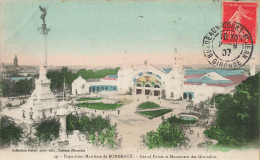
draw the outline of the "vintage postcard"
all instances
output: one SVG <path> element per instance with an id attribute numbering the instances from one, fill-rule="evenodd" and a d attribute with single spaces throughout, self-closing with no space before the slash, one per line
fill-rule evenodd
<path id="1" fill-rule="evenodd" d="M 1 23 L 0 32 L 1 39 L 0 72 L 0 160 L 120 160 L 124 159 L 159 160 L 209 159 L 216 160 L 259 160 L 260 60 L 259 35 L 259 1 L 255 0 L 240 1 L 224 0 L 41 0 L 1 0 L 0 5 L 1 9 L 0 16 Z"/>

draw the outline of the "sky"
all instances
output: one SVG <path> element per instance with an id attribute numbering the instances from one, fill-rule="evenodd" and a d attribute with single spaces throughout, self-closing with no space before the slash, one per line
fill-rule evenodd
<path id="1" fill-rule="evenodd" d="M 127 52 L 129 64 L 141 63 L 148 58 L 148 63 L 157 64 L 171 64 L 173 60 L 174 49 L 183 54 L 185 64 L 208 64 L 207 60 L 203 55 L 202 42 L 203 38 L 210 29 L 221 22 L 221 2 L 217 2 L 203 0 L 199 1 L 186 0 L 182 1 L 161 1 L 157 0 L 143 1 L 121 1 L 117 0 L 107 1 L 82 0 L 72 1 L 59 1 L 55 0 L 42 2 L 30 0 L 17 1 L 11 0 L 4 0 L 1 5 L 1 62 L 12 62 L 15 54 L 18 56 L 19 64 L 30 64 L 35 65 L 40 64 L 40 60 L 44 52 L 44 41 L 43 36 L 36 29 L 41 26 L 42 21 L 40 18 L 41 12 L 38 5 L 48 6 L 46 21 L 47 26 L 52 28 L 48 35 L 48 64 L 53 65 L 112 65 L 117 66 L 122 63 L 124 53 Z M 254 53 L 257 59 L 259 55 L 259 43 L 255 46 Z"/>

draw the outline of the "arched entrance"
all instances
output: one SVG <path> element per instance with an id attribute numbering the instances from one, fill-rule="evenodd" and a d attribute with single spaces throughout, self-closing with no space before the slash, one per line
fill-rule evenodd
<path id="1" fill-rule="evenodd" d="M 162 95 L 161 91 L 164 89 L 165 84 L 163 80 L 165 78 L 163 74 L 159 73 L 157 70 L 151 69 L 150 71 L 148 70 L 137 72 L 132 76 L 130 84 L 133 89 L 133 93 L 136 95 L 151 96 L 155 96 L 157 97 Z"/>
<path id="2" fill-rule="evenodd" d="M 157 82 L 158 83 L 144 82 L 139 82 L 135 83 L 134 89 L 135 89 L 134 93 L 137 95 L 153 96 L 160 96 L 161 94 L 162 87 L 161 83 Z"/>
<path id="3" fill-rule="evenodd" d="M 162 88 L 157 84 L 155 85 L 154 86 L 154 96 L 160 96 L 160 92 L 161 92 L 160 88 Z"/>
<path id="4" fill-rule="evenodd" d="M 183 93 L 183 99 L 187 99 L 187 93 Z"/>
<path id="5" fill-rule="evenodd" d="M 193 94 L 189 93 L 189 100 L 192 100 L 192 95 Z"/>
<path id="6" fill-rule="evenodd" d="M 187 91 L 189 92 L 184 92 L 183 95 L 183 99 L 189 100 L 193 100 L 194 98 L 194 92 L 191 92 Z"/>
<path id="7" fill-rule="evenodd" d="M 145 84 L 145 95 L 151 95 L 151 85 L 149 84 Z"/>
<path id="8" fill-rule="evenodd" d="M 142 87 L 143 87 L 141 83 L 137 83 L 136 86 L 136 95 L 141 95 L 142 93 Z"/>

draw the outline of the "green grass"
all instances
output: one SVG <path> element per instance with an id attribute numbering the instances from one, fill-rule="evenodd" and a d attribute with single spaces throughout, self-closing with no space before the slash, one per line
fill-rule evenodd
<path id="1" fill-rule="evenodd" d="M 91 109 L 104 110 L 111 110 L 121 107 L 123 104 L 118 103 L 114 104 L 106 104 L 101 102 L 99 103 L 82 103 L 77 105 L 80 107 L 86 107 Z"/>
<path id="2" fill-rule="evenodd" d="M 92 97 L 94 98 L 88 97 L 84 97 L 86 98 L 82 98 L 75 100 L 77 101 L 81 101 L 94 100 L 102 100 L 102 97 Z"/>
<path id="3" fill-rule="evenodd" d="M 158 109 L 160 110 L 146 111 L 138 111 L 138 113 L 149 118 L 155 118 L 163 115 L 167 113 L 172 111 L 172 109 Z"/>
<path id="4" fill-rule="evenodd" d="M 157 104 L 153 102 L 147 102 L 140 104 L 138 107 L 138 109 L 147 109 L 160 108 L 160 105 Z"/>
<path id="5" fill-rule="evenodd" d="M 172 123 L 185 124 L 193 124 L 197 121 L 196 120 L 195 118 L 191 120 L 188 120 L 180 119 L 175 116 L 173 117 L 171 117 L 166 120 L 169 121 L 172 125 Z"/>

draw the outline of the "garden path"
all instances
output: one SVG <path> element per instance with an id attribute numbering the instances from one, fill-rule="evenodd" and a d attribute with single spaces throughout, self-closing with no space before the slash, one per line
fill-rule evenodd
<path id="1" fill-rule="evenodd" d="M 122 149 L 125 150 L 136 151 L 140 149 L 142 144 L 142 140 L 141 136 L 152 130 L 156 130 L 162 121 L 161 118 L 162 117 L 158 117 L 153 119 L 149 119 L 141 116 L 135 113 L 137 108 L 140 103 L 145 102 L 147 101 L 146 97 L 127 96 L 125 98 L 133 100 L 132 103 L 125 105 L 120 108 L 120 115 L 115 115 L 114 112 L 108 113 L 107 115 L 111 117 L 112 122 L 117 123 L 117 127 L 120 137 L 122 134 Z M 186 110 L 184 105 L 182 104 L 174 104 L 170 102 L 172 101 L 162 100 L 160 105 L 164 108 L 169 108 L 173 109 L 173 111 L 164 115 L 165 119 L 173 115 L 173 116 L 180 113 L 185 111 Z M 153 101 L 157 103 L 159 102 Z M 136 100 L 139 99 L 139 101 Z"/>

